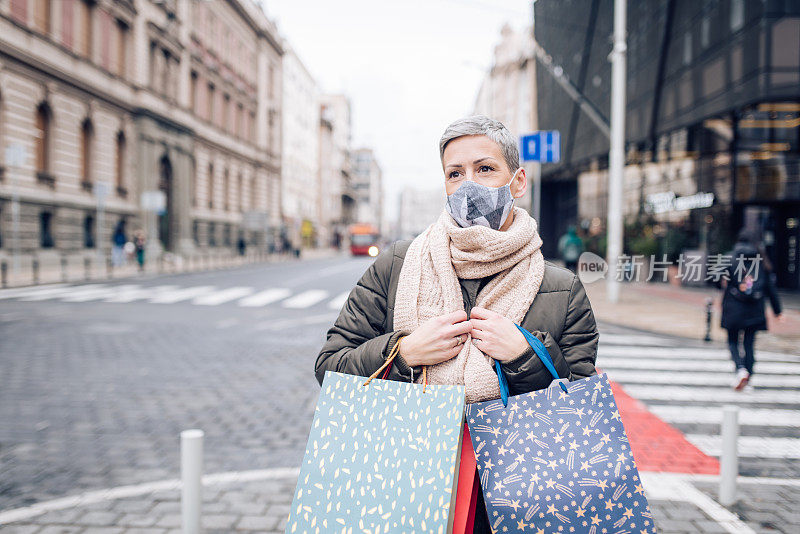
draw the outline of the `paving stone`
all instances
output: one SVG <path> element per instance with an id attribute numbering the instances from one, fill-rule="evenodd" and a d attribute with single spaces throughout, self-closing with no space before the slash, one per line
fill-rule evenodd
<path id="1" fill-rule="evenodd" d="M 236 524 L 236 530 L 245 530 L 266 531 L 275 529 L 278 522 L 277 518 L 273 518 L 264 516 L 250 516 L 244 515 Z"/>

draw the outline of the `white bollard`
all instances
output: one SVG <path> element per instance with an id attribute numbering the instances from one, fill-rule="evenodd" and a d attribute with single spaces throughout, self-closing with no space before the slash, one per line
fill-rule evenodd
<path id="1" fill-rule="evenodd" d="M 181 431 L 181 471 L 182 485 L 181 500 L 182 530 L 183 534 L 201 534 L 201 508 L 202 496 L 201 491 L 202 487 L 203 461 L 203 443 L 204 431 L 197 429 Z"/>
<path id="2" fill-rule="evenodd" d="M 736 500 L 736 491 L 738 471 L 738 452 L 737 445 L 739 432 L 738 423 L 738 417 L 739 407 L 727 404 L 723 409 L 723 415 L 721 429 L 720 485 L 719 490 L 720 503 L 726 507 L 732 505 Z"/>

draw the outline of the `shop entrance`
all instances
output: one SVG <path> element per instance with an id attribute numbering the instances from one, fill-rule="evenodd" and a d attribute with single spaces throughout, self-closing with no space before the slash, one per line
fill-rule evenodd
<path id="1" fill-rule="evenodd" d="M 779 288 L 795 290 L 800 289 L 800 233 L 800 202 L 792 202 L 761 206 L 744 206 L 744 225 L 760 235 L 770 261 L 776 275 L 776 282 Z"/>

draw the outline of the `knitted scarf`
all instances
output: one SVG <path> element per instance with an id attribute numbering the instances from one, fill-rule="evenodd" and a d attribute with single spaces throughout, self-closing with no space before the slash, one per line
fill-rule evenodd
<path id="1" fill-rule="evenodd" d="M 394 314 L 394 330 L 410 332 L 431 318 L 465 309 L 459 279 L 477 279 L 497 274 L 477 295 L 476 305 L 492 310 L 519 324 L 529 309 L 540 287 L 544 273 L 544 259 L 541 252 L 542 240 L 538 234 L 536 221 L 523 209 L 514 207 L 512 224 L 505 232 L 478 225 L 461 228 L 445 210 L 440 217 L 411 243 L 404 260 L 398 283 Z M 429 384 L 464 384 L 466 388 L 466 401 L 471 403 L 500 397 L 499 383 L 491 358 L 474 347 L 469 335 L 459 354 L 450 360 L 428 367 L 427 374 Z M 421 382 L 421 376 L 416 376 L 414 381 Z"/>

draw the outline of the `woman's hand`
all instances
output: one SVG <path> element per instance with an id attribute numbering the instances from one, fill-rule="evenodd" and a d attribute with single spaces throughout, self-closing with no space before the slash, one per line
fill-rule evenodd
<path id="1" fill-rule="evenodd" d="M 419 326 L 409 335 L 403 338 L 400 342 L 399 353 L 409 366 L 432 365 L 448 360 L 457 356 L 472 329 L 472 325 L 464 311 L 459 311 L 430 319 Z"/>
<path id="2" fill-rule="evenodd" d="M 472 339 L 474 346 L 493 359 L 503 362 L 511 360 L 521 355 L 529 346 L 526 339 L 511 320 L 493 311 L 479 307 L 473 307 L 471 311 Z"/>

